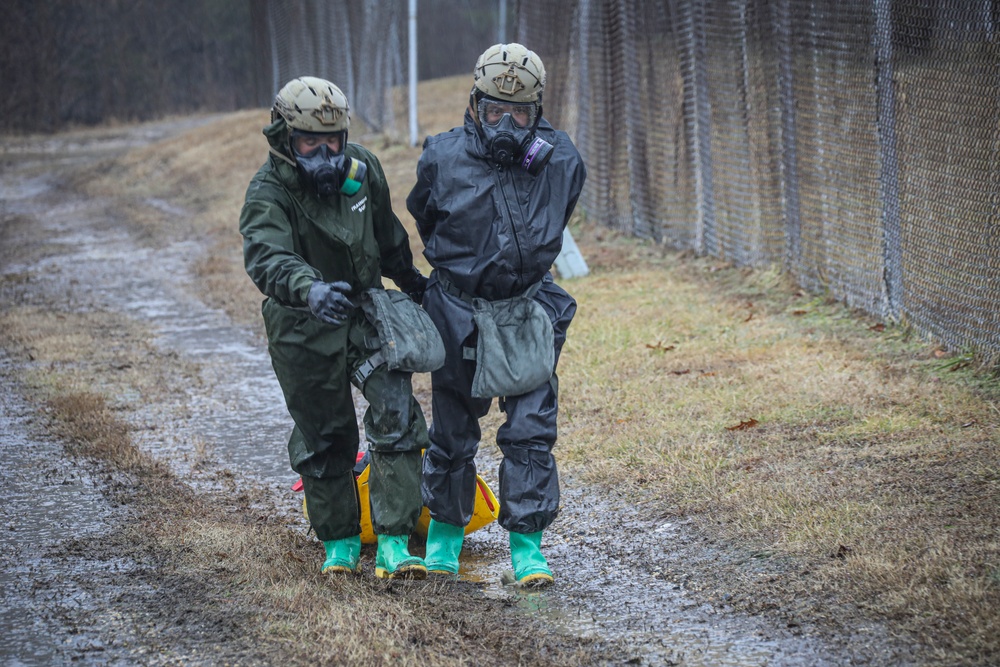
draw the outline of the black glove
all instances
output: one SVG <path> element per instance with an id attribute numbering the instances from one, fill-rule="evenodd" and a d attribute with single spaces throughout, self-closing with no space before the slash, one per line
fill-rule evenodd
<path id="1" fill-rule="evenodd" d="M 345 296 L 352 286 L 345 282 L 326 283 L 321 281 L 315 281 L 311 287 L 307 298 L 309 309 L 318 319 L 335 326 L 340 326 L 344 324 L 350 311 L 356 306 Z"/>
<path id="2" fill-rule="evenodd" d="M 421 305 L 429 278 L 423 276 L 414 266 L 410 272 L 402 277 L 393 279 L 397 286 L 415 302 Z"/>

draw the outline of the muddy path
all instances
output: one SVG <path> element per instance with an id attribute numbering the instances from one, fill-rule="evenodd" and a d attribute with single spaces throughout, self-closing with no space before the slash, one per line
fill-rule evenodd
<path id="1" fill-rule="evenodd" d="M 217 489 L 220 476 L 203 474 L 204 467 L 224 467 L 232 485 L 264 493 L 298 531 L 307 532 L 283 448 L 290 424 L 263 345 L 247 330 L 198 300 L 198 285 L 192 269 L 199 250 L 198 238 L 151 246 L 121 223 L 113 202 L 85 198 L 66 187 L 65 175 L 129 148 L 180 132 L 201 119 L 149 125 L 82 141 L 61 137 L 4 151 L 0 201 L 5 249 L 0 270 L 3 298 L 72 313 L 111 313 L 136 320 L 151 332 L 149 343 L 162 354 L 174 355 L 187 375 L 181 389 L 123 415 L 135 427 L 140 447 L 162 462 L 195 491 Z M 886 630 L 840 608 L 838 625 L 800 623 L 789 609 L 751 616 L 734 610 L 727 598 L 702 594 L 719 563 L 745 563 L 746 576 L 754 576 L 755 559 L 716 542 L 692 524 L 648 514 L 631 498 L 600 495 L 578 484 L 568 470 L 563 472 L 563 513 L 546 537 L 546 553 L 559 582 L 551 590 L 526 596 L 502 587 L 499 573 L 508 567 L 504 533 L 494 525 L 471 535 L 463 552 L 463 579 L 477 583 L 488 597 L 506 599 L 559 632 L 617 642 L 624 647 L 620 664 L 712 666 L 920 664 L 905 642 L 886 637 Z M 101 490 L 106 478 L 100 469 L 66 457 L 59 441 L 46 435 L 40 408 L 22 396 L 16 379 L 26 363 L 0 350 L 0 528 L 3 532 L 0 579 L 4 594 L 0 609 L 0 661 L 8 665 L 153 663 L 154 647 L 192 641 L 191 636 L 141 633 L 116 622 L 116 610 L 155 579 L 155 564 L 106 552 L 79 558 L 79 545 L 95 541 L 129 516 L 129 507 L 116 506 Z M 481 475 L 495 485 L 495 449 L 485 442 L 479 457 Z M 230 634 L 218 633 L 218 655 L 240 655 Z M 166 202 L 150 201 L 168 215 L 186 215 Z"/>

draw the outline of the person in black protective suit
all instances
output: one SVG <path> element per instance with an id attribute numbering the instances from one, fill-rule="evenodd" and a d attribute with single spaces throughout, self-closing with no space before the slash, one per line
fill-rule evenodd
<path id="1" fill-rule="evenodd" d="M 432 374 L 432 421 L 429 446 L 423 458 L 423 500 L 431 514 L 425 559 L 430 572 L 457 574 L 465 527 L 473 513 L 476 478 L 475 456 L 481 436 L 480 422 L 497 396 L 507 419 L 496 434 L 503 457 L 499 469 L 499 524 L 508 531 L 515 580 L 522 586 L 545 586 L 554 579 L 540 548 L 542 535 L 559 511 L 559 483 L 552 451 L 557 435 L 558 388 L 555 366 L 577 302 L 551 278 L 550 269 L 561 249 L 563 233 L 583 187 L 587 169 L 567 133 L 556 130 L 541 116 L 545 69 L 537 55 L 520 44 L 497 44 L 481 54 L 474 71 L 474 84 L 463 126 L 426 139 L 417 169 L 417 181 L 406 200 L 433 269 L 422 304 L 441 332 L 447 355 L 444 367 Z M 515 340 L 490 369 L 484 335 L 506 330 L 479 318 L 485 311 L 526 313 L 523 320 L 531 320 L 531 312 L 543 314 L 546 337 L 531 335 Z M 479 381 L 506 366 L 545 370 L 529 383 L 483 387 Z"/>
<path id="2" fill-rule="evenodd" d="M 323 573 L 358 572 L 361 546 L 359 497 L 353 471 L 359 446 L 359 434 L 351 388 L 352 381 L 371 404 L 363 419 L 371 457 L 370 498 L 372 523 L 378 538 L 376 575 L 385 578 L 424 578 L 427 572 L 422 560 L 408 553 L 408 538 L 421 512 L 420 481 L 421 450 L 427 445 L 427 428 L 421 408 L 412 395 L 411 375 L 369 363 L 378 347 L 377 330 L 354 303 L 366 289 L 380 288 L 383 273 L 419 303 L 428 280 L 414 267 L 407 234 L 391 208 L 388 188 L 379 160 L 365 148 L 347 141 L 351 110 L 344 95 L 333 83 L 314 77 L 300 77 L 286 84 L 276 96 L 270 124 L 263 131 L 270 145 L 270 156 L 249 184 L 240 220 L 246 271 L 265 297 L 262 308 L 272 364 L 295 425 L 288 443 L 291 467 L 302 476 L 310 522 L 326 551 Z"/>

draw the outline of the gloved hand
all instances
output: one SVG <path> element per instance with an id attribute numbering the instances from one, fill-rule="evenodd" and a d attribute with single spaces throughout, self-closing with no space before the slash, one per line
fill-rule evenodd
<path id="1" fill-rule="evenodd" d="M 309 309 L 318 319 L 335 326 L 343 325 L 349 313 L 355 306 L 346 296 L 352 287 L 347 283 L 342 281 L 330 283 L 315 281 L 311 287 L 307 297 Z"/>
<path id="2" fill-rule="evenodd" d="M 410 272 L 401 277 L 394 279 L 394 281 L 401 291 L 408 295 L 413 301 L 419 305 L 421 304 L 427 287 L 428 278 L 424 276 L 413 266 Z"/>

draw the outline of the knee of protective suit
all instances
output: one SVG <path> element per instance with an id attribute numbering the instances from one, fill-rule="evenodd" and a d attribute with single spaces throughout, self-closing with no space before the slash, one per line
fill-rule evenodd
<path id="1" fill-rule="evenodd" d="M 309 521 L 321 541 L 337 540 L 360 534 L 360 506 L 357 486 L 352 470 L 342 474 L 322 478 L 303 475 L 302 478 Z"/>
<path id="2" fill-rule="evenodd" d="M 411 395 L 407 411 L 378 411 L 370 405 L 364 417 L 365 432 L 370 451 L 387 452 L 399 452 L 418 451 L 426 448 L 428 444 L 428 432 L 424 415 L 417 401 Z"/>
<path id="3" fill-rule="evenodd" d="M 371 451 L 398 452 L 418 450 L 426 448 L 428 441 L 426 421 L 422 409 L 412 394 L 411 374 L 387 370 L 384 366 L 371 373 L 363 388 L 363 394 L 370 404 L 364 415 L 365 434 Z"/>

